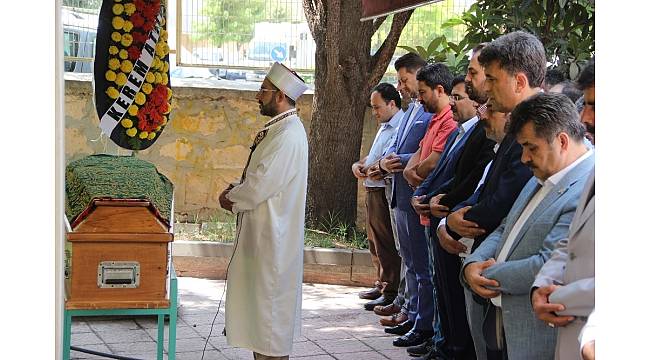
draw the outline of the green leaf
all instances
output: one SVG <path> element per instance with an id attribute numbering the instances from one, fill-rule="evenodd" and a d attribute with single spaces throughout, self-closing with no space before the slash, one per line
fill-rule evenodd
<path id="1" fill-rule="evenodd" d="M 418 51 L 415 49 L 411 47 L 407 46 L 400 46 L 402 45 L 398 46 L 397 47 L 405 50 L 412 53 L 418 54 Z"/>
<path id="2" fill-rule="evenodd" d="M 442 24 L 440 25 L 441 29 L 442 29 L 459 25 L 464 25 L 465 23 L 462 19 L 458 18 L 450 18 Z"/>
<path id="3" fill-rule="evenodd" d="M 432 40 L 429 45 L 427 49 L 428 54 L 431 54 L 435 52 L 438 48 L 442 42 L 444 39 L 445 41 L 445 36 L 443 35 Z"/>
<path id="4" fill-rule="evenodd" d="M 575 62 L 573 62 L 570 64 L 569 71 L 569 75 L 572 80 L 577 78 L 580 70 L 578 66 Z"/>
<path id="5" fill-rule="evenodd" d="M 427 51 L 424 47 L 418 45 L 417 47 L 416 45 L 417 51 L 417 52 L 423 59 L 427 59 L 429 56 L 428 52 Z"/>

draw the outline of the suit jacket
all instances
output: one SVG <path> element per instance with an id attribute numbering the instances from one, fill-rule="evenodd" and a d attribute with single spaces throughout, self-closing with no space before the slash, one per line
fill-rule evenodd
<path id="1" fill-rule="evenodd" d="M 530 301 L 530 288 L 537 274 L 560 240 L 565 238 L 569 232 L 569 226 L 576 211 L 579 199 L 590 172 L 594 165 L 594 155 L 592 154 L 567 173 L 540 202 L 518 232 L 504 262 L 495 264 L 483 271 L 483 276 L 498 281 L 500 286 L 504 328 L 509 359 L 553 359 L 557 331 L 535 317 Z M 461 271 L 461 281 L 467 287 L 463 274 L 467 265 L 497 257 L 517 220 L 539 187 L 537 179 L 532 178 L 520 193 L 507 216 L 502 222 L 466 260 Z"/>
<path id="2" fill-rule="evenodd" d="M 486 165 L 493 160 L 495 154 L 493 150 L 495 142 L 486 137 L 485 132 L 484 123 L 480 120 L 471 130 L 464 147 L 457 152 L 457 162 L 454 171 L 454 175 L 449 179 L 438 187 L 433 189 L 427 195 L 427 201 L 438 194 L 445 194 L 440 200 L 440 204 L 453 209 L 457 204 L 471 196 L 480 180 Z"/>
<path id="3" fill-rule="evenodd" d="M 560 241 L 552 254 L 551 259 L 546 262 L 537 275 L 533 284 L 533 288 L 551 285 L 555 283 L 564 285 L 552 293 L 550 299 L 552 303 L 562 303 L 566 308 L 560 315 L 576 316 L 576 320 L 564 327 L 559 327 L 556 349 L 556 359 L 580 359 L 580 349 L 577 342 L 578 336 L 584 325 L 587 317 L 594 309 L 595 305 L 595 174 L 593 169 L 591 175 L 584 189 L 577 208 L 576 213 L 570 226 L 568 238 Z"/>
<path id="4" fill-rule="evenodd" d="M 476 249 L 485 238 L 495 229 L 510 210 L 515 200 L 524 186 L 532 176 L 531 170 L 521 162 L 522 148 L 513 135 L 508 134 L 501 143 L 483 184 L 470 198 L 458 204 L 453 210 L 454 211 L 466 206 L 473 206 L 465 215 L 465 219 L 476 223 L 486 231 L 485 235 L 479 236 L 475 239 L 472 249 Z M 448 233 L 457 240 L 460 236 L 447 227 Z"/>
<path id="5" fill-rule="evenodd" d="M 400 158 L 402 165 L 405 167 L 413 154 L 418 150 L 420 142 L 426 132 L 429 122 L 432 118 L 433 114 L 429 113 L 424 110 L 424 106 L 419 106 L 412 122 L 408 124 L 408 120 L 415 107 L 412 102 L 403 116 L 394 144 L 385 152 L 388 154 L 395 152 Z M 412 197 L 413 191 L 401 172 L 394 174 L 393 183 L 391 205 L 392 208 L 397 208 L 408 211 L 411 207 L 410 198 Z M 407 124 L 410 125 L 408 129 L 406 128 Z"/>

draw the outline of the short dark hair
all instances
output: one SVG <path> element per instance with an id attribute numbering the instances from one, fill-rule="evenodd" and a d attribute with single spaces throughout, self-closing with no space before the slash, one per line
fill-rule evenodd
<path id="1" fill-rule="evenodd" d="M 487 45 L 481 52 L 478 58 L 479 63 L 484 67 L 495 61 L 499 62 L 500 67 L 512 75 L 518 72 L 523 72 L 527 77 L 530 87 L 540 87 L 544 81 L 546 70 L 546 57 L 544 47 L 538 38 L 531 34 L 521 31 L 516 31 L 501 36 Z"/>
<path id="2" fill-rule="evenodd" d="M 482 51 L 489 43 L 487 42 L 482 42 L 484 43 L 480 43 L 473 48 L 472 51 L 472 56 L 478 52 Z"/>
<path id="3" fill-rule="evenodd" d="M 583 91 L 577 88 L 577 86 L 572 82 L 567 80 L 562 83 L 564 86 L 561 93 L 565 95 L 570 98 L 573 103 L 574 103 L 583 95 Z"/>
<path id="4" fill-rule="evenodd" d="M 406 68 L 407 72 L 414 73 L 422 67 L 426 65 L 426 61 L 418 55 L 414 53 L 407 53 L 396 60 L 394 65 L 397 72 L 402 68 Z"/>
<path id="5" fill-rule="evenodd" d="M 392 99 L 398 108 L 401 108 L 401 98 L 399 93 L 393 85 L 388 83 L 381 83 L 374 87 L 373 92 L 375 91 L 379 93 L 383 100 L 388 104 Z"/>
<path id="6" fill-rule="evenodd" d="M 582 71 L 579 76 L 576 82 L 579 89 L 584 90 L 588 88 L 595 87 L 595 60 L 593 57 Z"/>
<path id="7" fill-rule="evenodd" d="M 465 85 L 465 75 L 459 75 L 455 77 L 454 77 L 451 83 L 451 89 L 453 89 L 457 84 L 462 83 Z M 467 91 L 466 89 L 465 87 L 465 91 Z M 450 94 L 451 92 L 451 90 L 450 89 Z"/>
<path id="8" fill-rule="evenodd" d="M 446 94 L 450 94 L 452 86 L 451 85 L 453 79 L 453 75 L 449 69 L 445 64 L 441 63 L 435 63 L 433 64 L 428 64 L 420 69 L 416 75 L 416 80 L 423 81 L 429 88 L 434 89 L 438 85 L 442 86 Z"/>
<path id="9" fill-rule="evenodd" d="M 566 81 L 566 78 L 564 73 L 558 69 L 547 69 L 544 82 L 549 87 L 551 87 L 555 85 Z"/>
<path id="10" fill-rule="evenodd" d="M 583 140 L 585 133 L 585 128 L 580 121 L 580 118 L 575 106 L 568 97 L 562 94 L 541 92 L 523 101 L 516 106 L 511 113 L 509 126 L 508 130 L 510 134 L 514 135 L 518 134 L 527 123 L 532 122 L 536 136 L 543 138 L 549 143 L 561 132 L 567 133 L 569 137 L 578 142 Z"/>

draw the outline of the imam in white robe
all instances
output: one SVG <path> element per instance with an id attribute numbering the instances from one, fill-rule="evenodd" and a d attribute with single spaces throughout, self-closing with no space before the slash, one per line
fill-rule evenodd
<path id="1" fill-rule="evenodd" d="M 228 274 L 225 317 L 228 344 L 237 347 L 242 347 L 267 356 L 285 356 L 290 354 L 294 338 L 300 336 L 301 306 L 303 267 L 304 228 L 308 157 L 307 137 L 302 123 L 296 115 L 291 115 L 267 127 L 268 132 L 253 152 L 243 182 L 228 193 L 227 198 L 234 203 L 233 212 L 238 214 L 239 219 L 234 253 Z"/>

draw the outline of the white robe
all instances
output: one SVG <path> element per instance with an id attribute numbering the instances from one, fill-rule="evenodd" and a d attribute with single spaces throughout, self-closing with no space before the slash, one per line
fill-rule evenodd
<path id="1" fill-rule="evenodd" d="M 255 352 L 269 356 L 285 356 L 290 354 L 294 337 L 300 337 L 305 207 L 307 182 L 308 150 L 306 133 L 300 120 L 295 114 L 267 127 L 269 131 L 252 154 L 244 182 L 232 189 L 226 197 L 234 203 L 233 210 L 240 217 L 234 255 L 228 274 L 225 317 L 228 344 L 237 347 L 247 348 Z"/>

